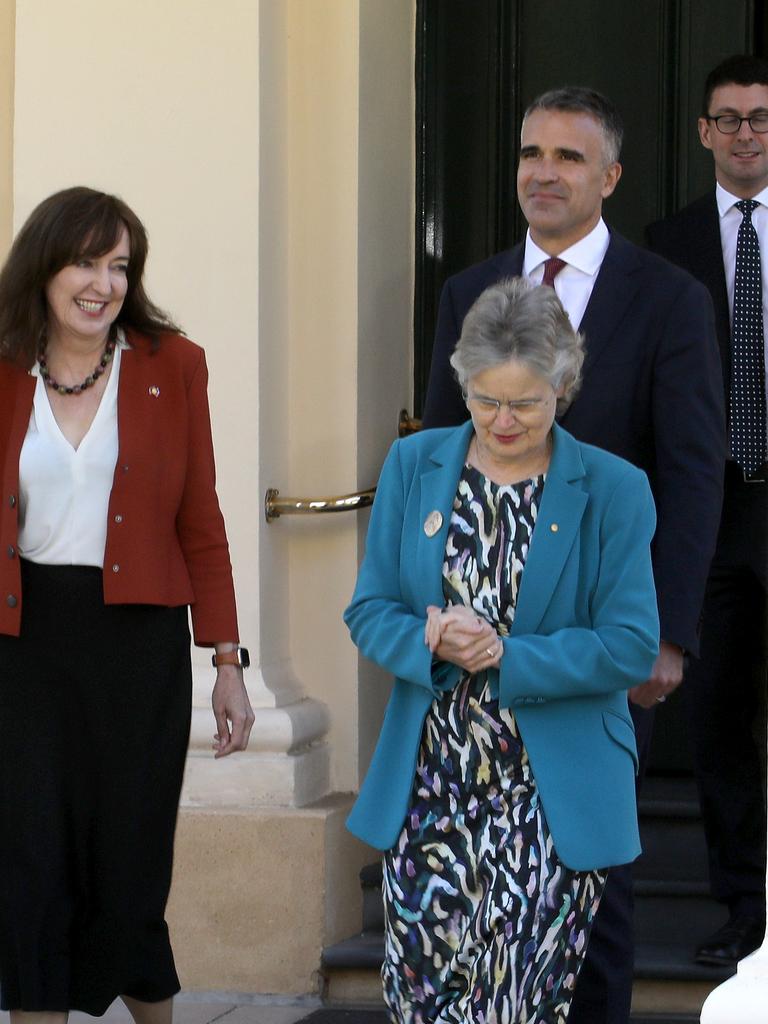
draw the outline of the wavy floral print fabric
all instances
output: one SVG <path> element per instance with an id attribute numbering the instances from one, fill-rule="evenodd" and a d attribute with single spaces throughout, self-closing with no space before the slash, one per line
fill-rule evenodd
<path id="1" fill-rule="evenodd" d="M 485 673 L 464 675 L 456 689 L 435 699 L 425 722 L 411 804 L 402 833 L 384 859 L 385 961 L 382 973 L 385 1001 L 395 1024 L 565 1024 L 575 984 L 606 877 L 604 872 L 574 872 L 559 863 L 539 801 L 535 780 L 513 714 L 492 697 Z M 506 636 L 513 620 L 516 598 L 544 484 L 544 477 L 509 486 L 498 486 L 468 465 L 457 487 L 443 569 L 445 603 L 469 605 Z"/>

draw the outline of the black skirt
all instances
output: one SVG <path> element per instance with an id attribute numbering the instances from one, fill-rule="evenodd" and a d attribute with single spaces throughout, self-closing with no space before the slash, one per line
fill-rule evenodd
<path id="1" fill-rule="evenodd" d="M 0 636 L 0 1000 L 3 1010 L 60 1011 L 79 1009 L 100 1016 L 119 994 L 150 1002 L 168 998 L 180 990 L 164 915 L 171 877 L 174 832 L 189 733 L 191 709 L 191 665 L 187 609 L 140 605 L 104 606 L 101 570 L 89 567 L 45 566 L 22 562 L 23 608 L 20 638 Z"/>

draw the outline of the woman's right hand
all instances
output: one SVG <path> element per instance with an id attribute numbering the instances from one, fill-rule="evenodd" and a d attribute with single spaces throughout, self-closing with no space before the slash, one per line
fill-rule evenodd
<path id="1" fill-rule="evenodd" d="M 427 609 L 427 622 L 425 628 L 425 642 L 431 651 L 440 659 L 454 664 L 471 673 L 498 667 L 503 653 L 503 643 L 491 625 L 465 606 L 454 606 L 444 609 L 430 605 Z"/>

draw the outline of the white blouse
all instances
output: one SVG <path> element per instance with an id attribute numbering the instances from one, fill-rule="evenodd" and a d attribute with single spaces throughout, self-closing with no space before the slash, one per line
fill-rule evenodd
<path id="1" fill-rule="evenodd" d="M 115 346 L 110 376 L 93 421 L 76 450 L 63 435 L 56 421 L 48 398 L 47 387 L 36 363 L 32 372 L 37 378 L 32 412 L 20 457 L 18 550 L 21 557 L 42 564 L 102 566 L 106 541 L 108 507 L 118 452 L 117 402 L 121 352 L 124 342 Z"/>

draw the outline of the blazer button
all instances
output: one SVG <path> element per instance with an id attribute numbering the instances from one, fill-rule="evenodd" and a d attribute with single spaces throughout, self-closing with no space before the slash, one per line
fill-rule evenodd
<path id="1" fill-rule="evenodd" d="M 114 522 L 118 524 L 122 523 L 124 517 L 120 514 L 116 514 L 114 517 Z"/>
<path id="2" fill-rule="evenodd" d="M 6 604 L 11 608 L 15 608 L 18 603 L 17 597 L 15 595 L 9 594 L 6 599 Z"/>
<path id="3" fill-rule="evenodd" d="M 120 565 L 116 563 L 112 565 L 112 572 L 117 574 L 120 570 Z"/>
<path id="4" fill-rule="evenodd" d="M 9 558 L 14 558 L 16 554 L 16 550 L 14 546 L 12 545 L 8 545 L 7 552 Z"/>
<path id="5" fill-rule="evenodd" d="M 16 505 L 16 496 L 12 494 L 9 497 L 9 506 L 13 509 Z"/>

